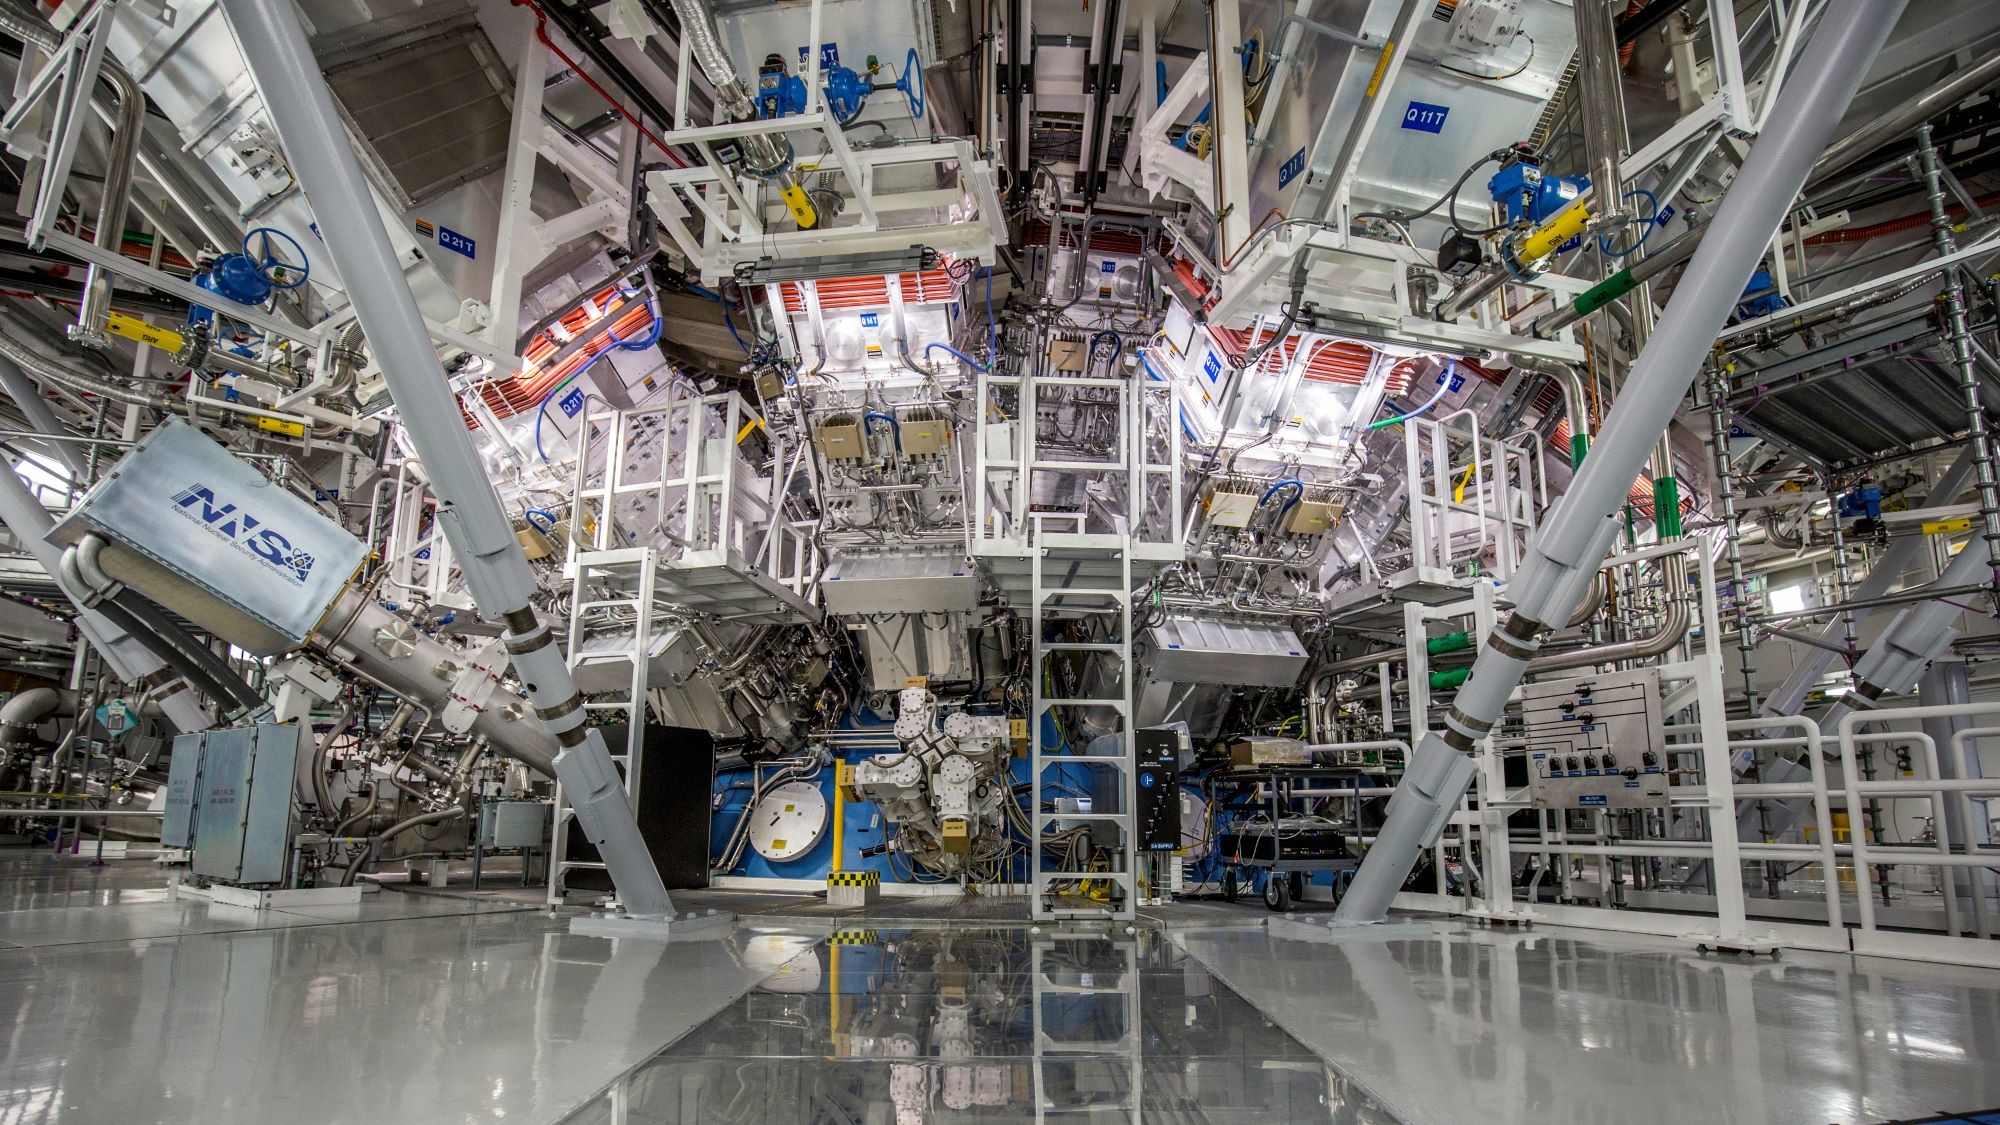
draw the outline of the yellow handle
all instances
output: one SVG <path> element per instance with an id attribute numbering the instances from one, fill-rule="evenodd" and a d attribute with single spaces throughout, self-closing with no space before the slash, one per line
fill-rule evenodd
<path id="1" fill-rule="evenodd" d="M 112 310 L 108 315 L 106 327 L 110 333 L 152 347 L 169 351 L 180 351 L 184 342 L 181 334 L 172 330 L 153 326 L 140 319 Z"/>
<path id="2" fill-rule="evenodd" d="M 796 182 L 783 189 L 782 194 L 785 202 L 797 221 L 801 229 L 811 229 L 817 226 L 817 212 L 804 188 Z"/>

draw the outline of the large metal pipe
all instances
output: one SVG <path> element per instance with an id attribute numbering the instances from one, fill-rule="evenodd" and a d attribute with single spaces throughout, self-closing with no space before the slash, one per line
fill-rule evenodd
<path id="1" fill-rule="evenodd" d="M 55 379 L 76 390 L 126 404 L 168 410 L 185 404 L 153 393 L 134 390 L 84 370 L 71 362 L 42 355 L 25 344 L 12 316 L 0 317 L 0 356 L 17 364 L 32 379 Z"/>
<path id="2" fill-rule="evenodd" d="M 438 519 L 482 616 L 504 623 L 507 651 L 542 723 L 562 748 L 552 765 L 579 824 L 599 851 L 626 910 L 635 918 L 666 918 L 674 908 L 639 829 L 621 777 L 597 729 L 586 726 L 581 695 L 549 628 L 540 621 L 528 601 L 535 587 L 532 571 L 486 474 L 434 348 L 429 331 L 382 225 L 382 218 L 292 4 L 267 0 L 222 0 L 222 6 L 296 175 L 314 210 L 327 251 L 350 296 L 410 439 L 431 481 Z"/>
<path id="3" fill-rule="evenodd" d="M 207 729 L 212 723 L 189 684 L 171 672 L 167 662 L 144 642 L 103 615 L 79 604 L 76 625 L 87 641 L 103 655 L 118 679 L 148 693 L 159 705 L 167 720 L 183 733 Z M 60 581 L 62 550 L 45 538 L 55 522 L 23 481 L 12 470 L 0 471 L 0 520 L 50 576 Z"/>
<path id="4" fill-rule="evenodd" d="M 31 428 L 44 434 L 62 435 L 68 432 L 57 418 L 40 391 L 19 365 L 6 355 L 0 355 L 0 389 L 13 399 Z M 75 443 L 64 441 L 52 441 L 47 444 L 54 456 L 62 462 L 80 483 L 88 476 L 87 461 Z"/>
<path id="5" fill-rule="evenodd" d="M 1761 714 L 1784 717 L 1798 714 L 1808 693 L 1832 665 L 1836 652 L 1810 645 L 1786 680 L 1765 699 Z M 1852 601 L 1867 603 L 1889 593 L 1890 588 L 1917 559 L 1930 549 L 1931 541 L 1928 536 L 1910 536 L 1893 539 L 1888 549 L 1878 559 L 1852 593 Z M 1953 506 L 1971 481 L 1974 467 L 1971 451 L 1964 449 L 1939 478 L 1921 508 Z M 1836 619 L 1823 626 L 1817 640 L 1833 645 L 1844 632 L 1843 622 Z M 1858 624 L 1874 611 L 1870 606 L 1846 614 Z"/>
<path id="6" fill-rule="evenodd" d="M 384 608 L 366 591 L 351 589 L 344 593 L 314 635 L 312 645 L 402 696 L 429 708 L 444 698 L 465 656 L 418 632 Z M 554 756 L 558 746 L 548 732 L 527 717 L 525 700 L 496 699 L 476 716 L 465 733 L 488 742 L 495 750 L 549 777 L 556 777 Z"/>
<path id="7" fill-rule="evenodd" d="M 1620 527 L 1617 513 L 1760 259 L 1904 6 L 1902 0 L 1832 0 L 1770 114 L 1773 125 L 1758 137 L 1736 181 L 1716 211 L 1711 228 L 1611 410 L 1597 443 L 1530 549 L 1528 560 L 1509 584 L 1517 609 L 1486 641 L 1445 722 L 1445 732 L 1426 731 L 1390 804 L 1385 822 L 1337 912 L 1341 922 L 1380 921 L 1423 848 L 1436 839 L 1476 771 L 1467 752 L 1491 731 L 1532 661 L 1548 623 L 1563 621 L 1581 599 Z"/>

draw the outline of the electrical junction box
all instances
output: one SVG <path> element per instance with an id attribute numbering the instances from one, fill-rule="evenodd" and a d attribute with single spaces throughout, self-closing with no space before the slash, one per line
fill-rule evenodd
<path id="1" fill-rule="evenodd" d="M 1249 736 L 1231 744 L 1229 748 L 1231 768 L 1246 769 L 1270 766 L 1306 766 L 1311 764 L 1311 753 L 1302 740 L 1270 736 Z"/>
<path id="2" fill-rule="evenodd" d="M 301 723 L 275 723 L 183 734 L 174 740 L 161 842 L 167 846 L 192 849 L 190 869 L 194 874 L 237 884 L 281 883 L 286 877 L 293 835 L 292 809 L 296 766 L 307 749 L 307 729 Z"/>
<path id="3" fill-rule="evenodd" d="M 1644 668 L 1625 672 L 1561 676 L 1523 688 L 1522 711 L 1528 747 L 1528 776 L 1531 800 L 1536 807 L 1572 810 L 1666 807 L 1670 782 L 1665 769 L 1663 720 L 1658 669 Z"/>
<path id="4" fill-rule="evenodd" d="M 145 437 L 49 532 L 48 541 L 66 547 L 95 532 L 111 544 L 102 557 L 106 572 L 171 610 L 258 656 L 293 650 L 307 639 L 358 569 L 367 551 L 363 544 L 313 507 L 184 421 L 172 417 Z"/>
<path id="5" fill-rule="evenodd" d="M 1247 526 L 1257 509 L 1259 498 L 1255 492 L 1234 490 L 1225 485 L 1220 485 L 1212 490 L 1208 499 L 1209 519 L 1212 524 L 1219 527 L 1240 528 Z"/>
<path id="6" fill-rule="evenodd" d="M 1306 498 L 1294 505 L 1285 523 L 1285 530 L 1288 534 L 1317 537 L 1325 534 L 1339 518 L 1343 511 L 1341 507 L 1327 500 Z"/>
<path id="7" fill-rule="evenodd" d="M 1085 368 L 1088 360 L 1088 345 L 1083 341 L 1057 338 L 1051 340 L 1048 349 L 1048 356 L 1051 367 L 1060 372 L 1073 374 L 1082 372 Z"/>
<path id="8" fill-rule="evenodd" d="M 840 554 L 829 560 L 823 573 L 820 589 L 826 611 L 840 615 L 941 613 L 946 612 L 970 613 L 979 609 L 980 577 L 962 553 L 929 553 L 921 554 Z"/>
<path id="9" fill-rule="evenodd" d="M 1458 0 L 1448 27 L 1447 43 L 1452 49 L 1469 54 L 1479 55 L 1505 48 L 1517 38 L 1521 31 L 1520 0 Z"/>
<path id="10" fill-rule="evenodd" d="M 481 807 L 477 842 L 483 848 L 538 848 L 548 845 L 551 803 L 539 801 L 502 800 L 485 802 Z"/>
<path id="11" fill-rule="evenodd" d="M 901 451 L 905 456 L 935 456 L 946 452 L 950 436 L 948 420 L 928 410 L 912 410 L 900 419 L 898 431 Z"/>
<path id="12" fill-rule="evenodd" d="M 859 460 L 865 455 L 866 448 L 860 423 L 849 416 L 840 416 L 823 420 L 814 430 L 815 445 L 821 455 L 829 460 Z"/>
<path id="13" fill-rule="evenodd" d="M 1145 677 L 1152 683 L 1197 683 L 1289 688 L 1297 683 L 1307 664 L 1307 652 L 1290 625 L 1265 621 L 1231 621 L 1211 617 L 1169 616 L 1146 632 Z"/>

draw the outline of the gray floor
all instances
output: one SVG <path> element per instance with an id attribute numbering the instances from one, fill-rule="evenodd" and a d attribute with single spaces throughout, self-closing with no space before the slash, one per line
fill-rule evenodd
<path id="1" fill-rule="evenodd" d="M 2000 972 L 1795 953 L 1775 962 L 1704 958 L 1666 943 L 1577 930 L 1489 931 L 1436 922 L 1328 942 L 1266 928 L 1263 908 L 1200 902 L 1156 910 L 1135 932 L 1070 936 L 1020 925 L 1021 901 L 890 900 L 866 912 L 835 912 L 810 896 L 707 896 L 701 904 L 737 906 L 745 925 L 726 939 L 675 945 L 570 936 L 559 919 L 498 887 L 473 896 L 387 891 L 358 906 L 259 913 L 169 898 L 161 871 L 138 859 L 96 867 L 13 850 L 0 856 L 0 1125 L 23 1123 L 400 1123 L 823 1122 L 888 1125 L 981 1120 L 1487 1123 L 1867 1123 L 2000 1107 Z"/>

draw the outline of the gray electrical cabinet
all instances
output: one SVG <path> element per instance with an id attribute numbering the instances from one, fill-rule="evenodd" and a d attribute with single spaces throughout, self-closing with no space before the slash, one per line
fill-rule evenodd
<path id="1" fill-rule="evenodd" d="M 551 803 L 539 801 L 489 801 L 481 806 L 478 844 L 485 848 L 539 848 L 548 846 Z"/>
<path id="2" fill-rule="evenodd" d="M 307 747 L 307 729 L 300 723 L 270 723 L 181 735 L 175 739 L 161 841 L 167 845 L 192 849 L 190 869 L 195 875 L 242 884 L 279 883 L 285 879 L 293 835 L 293 791 L 297 766 Z"/>

